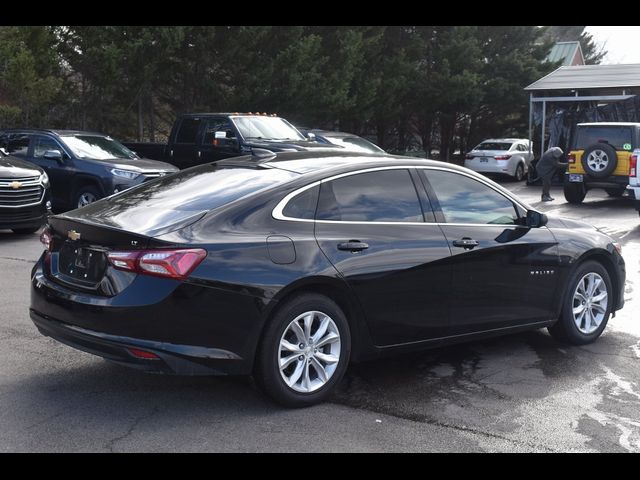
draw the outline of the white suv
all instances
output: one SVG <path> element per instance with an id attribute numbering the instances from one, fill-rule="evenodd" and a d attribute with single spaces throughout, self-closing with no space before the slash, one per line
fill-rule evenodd
<path id="1" fill-rule="evenodd" d="M 465 167 L 481 173 L 488 173 L 505 174 L 512 177 L 517 181 L 521 181 L 529 170 L 529 166 L 533 157 L 533 153 L 530 149 L 529 140 L 525 139 L 520 139 L 509 138 L 505 139 L 489 139 L 482 142 L 466 155 L 465 160 Z"/>

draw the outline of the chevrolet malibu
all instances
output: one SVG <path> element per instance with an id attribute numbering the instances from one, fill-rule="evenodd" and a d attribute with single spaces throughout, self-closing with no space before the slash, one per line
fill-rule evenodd
<path id="1" fill-rule="evenodd" d="M 624 264 L 618 243 L 589 225 L 561 218 L 547 218 L 495 183 L 467 169 L 443 163 L 411 158 L 350 153 L 281 153 L 276 156 L 264 151 L 249 156 L 203 165 L 150 181 L 71 212 L 51 217 L 41 237 L 46 249 L 32 271 L 31 317 L 40 332 L 76 348 L 146 371 L 180 374 L 251 374 L 267 394 L 286 406 L 306 406 L 328 398 L 350 363 L 383 355 L 545 327 L 558 340 L 579 346 L 598 339 L 611 315 L 623 306 Z"/>

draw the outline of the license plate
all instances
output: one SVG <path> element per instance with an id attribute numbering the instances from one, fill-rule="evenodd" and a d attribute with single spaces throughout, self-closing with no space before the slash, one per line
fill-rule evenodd
<path id="1" fill-rule="evenodd" d="M 488 163 L 488 160 L 490 160 L 486 157 L 481 157 L 480 160 L 481 163 Z"/>
<path id="2" fill-rule="evenodd" d="M 106 267 L 106 259 L 104 253 L 98 250 L 81 247 L 70 242 L 66 242 L 60 250 L 59 257 L 59 271 L 66 276 L 85 282 L 90 282 L 95 283 L 101 281 Z"/>
<path id="3" fill-rule="evenodd" d="M 584 182 L 583 181 L 583 175 L 581 174 L 569 174 L 569 182 L 580 183 Z"/>

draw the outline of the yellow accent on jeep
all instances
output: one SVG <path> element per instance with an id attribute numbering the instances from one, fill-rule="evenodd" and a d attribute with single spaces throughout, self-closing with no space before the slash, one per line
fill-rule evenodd
<path id="1" fill-rule="evenodd" d="M 613 176 L 628 176 L 629 172 L 629 159 L 633 152 L 627 151 L 617 151 L 617 165 L 615 170 L 610 174 Z M 584 153 L 584 150 L 571 150 L 570 155 L 575 155 L 575 163 L 569 163 L 568 168 L 568 173 L 587 174 L 582 163 L 582 157 Z"/>

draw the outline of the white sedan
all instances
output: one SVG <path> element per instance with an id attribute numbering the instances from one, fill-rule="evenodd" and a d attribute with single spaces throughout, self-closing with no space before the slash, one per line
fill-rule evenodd
<path id="1" fill-rule="evenodd" d="M 517 181 L 521 181 L 529 170 L 529 166 L 533 157 L 533 153 L 530 148 L 528 139 L 490 139 L 482 142 L 466 155 L 465 160 L 465 167 L 480 173 L 488 173 L 505 174 L 512 177 Z"/>

